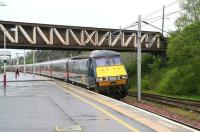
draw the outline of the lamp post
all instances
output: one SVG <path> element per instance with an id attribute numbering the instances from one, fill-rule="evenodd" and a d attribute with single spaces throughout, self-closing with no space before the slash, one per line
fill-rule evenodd
<path id="1" fill-rule="evenodd" d="M 6 31 L 16 31 L 16 28 L 12 28 L 9 30 L 4 31 L 4 51 L 6 51 Z M 4 87 L 6 87 L 6 60 L 4 58 Z"/>
<path id="2" fill-rule="evenodd" d="M 26 72 L 26 54 L 24 49 L 24 76 Z"/>
<path id="3" fill-rule="evenodd" d="M 35 50 L 33 50 L 33 68 L 32 66 L 33 70 L 33 77 L 35 77 L 35 65 L 34 67 L 35 63 Z"/>
<path id="4" fill-rule="evenodd" d="M 6 60 L 4 58 L 4 87 L 6 87 Z M 4 34 L 4 51 L 6 48 L 6 40 L 5 31 Z M 6 4 L 2 2 L 0 2 L 0 6 L 6 6 Z"/>
<path id="5" fill-rule="evenodd" d="M 4 87 L 6 87 L 6 60 L 4 58 Z M 6 50 L 6 36 L 4 31 L 4 50 Z"/>

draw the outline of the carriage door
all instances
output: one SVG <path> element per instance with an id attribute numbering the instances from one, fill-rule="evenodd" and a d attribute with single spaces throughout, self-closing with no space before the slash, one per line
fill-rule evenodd
<path id="1" fill-rule="evenodd" d="M 95 79 L 94 70 L 92 58 L 89 58 L 88 69 L 88 73 L 89 79 L 88 77 L 89 84 L 94 85 L 95 83 Z"/>

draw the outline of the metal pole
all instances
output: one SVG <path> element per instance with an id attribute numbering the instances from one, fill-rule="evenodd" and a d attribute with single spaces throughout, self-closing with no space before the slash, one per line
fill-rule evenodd
<path id="1" fill-rule="evenodd" d="M 35 65 L 34 67 L 35 61 L 35 51 L 33 49 L 33 77 L 35 77 Z"/>
<path id="2" fill-rule="evenodd" d="M 4 83 L 4 88 L 6 88 L 6 60 L 4 60 L 4 81 L 3 79 Z M 4 50 L 6 50 L 6 39 L 5 30 L 4 33 Z M 0 3 L 0 6 L 6 6 L 6 4 L 2 3 Z"/>
<path id="3" fill-rule="evenodd" d="M 26 58 L 25 49 L 24 51 L 24 76 L 26 72 Z"/>
<path id="4" fill-rule="evenodd" d="M 19 56 L 17 52 L 17 59 L 16 68 L 18 68 L 19 62 Z"/>
<path id="5" fill-rule="evenodd" d="M 163 36 L 164 26 L 164 16 L 165 10 L 165 6 L 163 6 L 163 10 L 162 21 L 162 34 Z"/>
<path id="6" fill-rule="evenodd" d="M 4 58 L 4 87 L 6 87 L 6 60 Z M 6 50 L 6 36 L 4 31 L 4 50 Z"/>
<path id="7" fill-rule="evenodd" d="M 138 86 L 137 91 L 138 102 L 142 101 L 141 100 L 141 15 L 139 15 L 138 18 L 138 43 L 137 47 L 138 45 L 137 52 L 137 88 Z"/>

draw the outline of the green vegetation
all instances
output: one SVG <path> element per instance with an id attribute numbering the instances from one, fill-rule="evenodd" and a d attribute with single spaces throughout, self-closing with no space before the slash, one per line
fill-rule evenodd
<path id="1" fill-rule="evenodd" d="M 161 72 L 159 71 L 164 69 L 160 69 L 161 61 L 159 57 L 156 57 L 150 54 L 149 54 L 145 53 L 147 54 L 142 54 L 142 90 L 147 91 L 145 90 L 150 90 L 155 89 L 161 76 Z M 129 61 L 125 62 L 124 63 L 126 67 L 128 75 L 129 75 L 129 80 L 128 87 L 129 87 L 131 92 L 132 92 L 136 91 L 137 83 L 137 64 L 136 57 L 135 53 L 132 58 L 136 58 L 131 60 L 133 61 Z M 122 58 L 125 60 L 128 60 L 128 57 L 127 59 L 126 56 Z"/>
<path id="2" fill-rule="evenodd" d="M 199 83 L 200 77 L 200 71 L 199 67 L 200 61 L 200 31 L 199 26 L 200 28 L 200 23 L 195 22 L 184 28 L 181 32 L 177 32 L 172 35 L 172 37 L 170 37 L 168 47 L 167 54 L 169 58 L 169 64 L 170 68 L 166 73 L 165 75 L 161 80 L 158 86 L 160 87 L 160 92 L 165 92 L 163 93 L 169 94 L 176 95 L 174 94 L 183 95 L 199 95 L 200 93 L 200 81 Z"/>
<path id="3" fill-rule="evenodd" d="M 200 21 L 200 0 L 179 0 L 180 6 L 181 9 L 183 10 L 180 17 L 176 20 L 176 23 L 175 23 L 179 30 L 180 29 L 181 29 L 191 24 L 191 23 Z"/>

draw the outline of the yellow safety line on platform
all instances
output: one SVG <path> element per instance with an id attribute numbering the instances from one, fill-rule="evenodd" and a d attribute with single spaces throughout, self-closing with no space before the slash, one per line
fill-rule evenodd
<path id="1" fill-rule="evenodd" d="M 111 113 L 102 108 L 87 100 L 81 97 L 76 94 L 69 91 L 68 91 L 62 87 L 52 82 L 49 83 L 51 83 L 62 89 L 66 92 L 70 94 L 83 101 L 84 102 L 88 103 L 89 104 L 105 114 L 113 119 L 122 125 L 134 132 L 139 132 L 139 130 L 133 127 L 124 121 L 119 118 L 115 116 Z"/>

